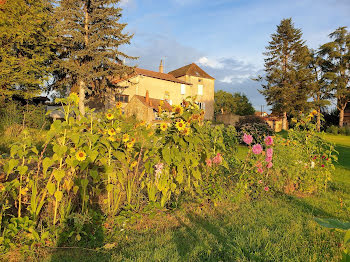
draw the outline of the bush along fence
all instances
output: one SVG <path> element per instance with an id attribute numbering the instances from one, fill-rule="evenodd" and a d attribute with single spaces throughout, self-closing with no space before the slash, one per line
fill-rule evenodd
<path id="1" fill-rule="evenodd" d="M 10 154 L 3 168 L 5 176 L 0 182 L 0 251 L 4 252 L 13 249 L 19 249 L 34 254 L 37 247 L 56 245 L 65 240 L 78 242 L 83 238 L 89 239 L 94 234 L 85 234 L 86 223 L 96 231 L 94 219 L 104 220 L 103 226 L 108 231 L 122 213 L 129 212 L 136 214 L 146 207 L 161 208 L 171 208 L 185 201 L 204 201 L 216 204 L 230 193 L 240 192 L 244 197 L 255 198 L 262 194 L 269 194 L 276 191 L 314 193 L 325 189 L 330 176 L 335 153 L 333 147 L 315 134 L 311 119 L 291 130 L 287 140 L 266 135 L 262 142 L 253 142 L 251 134 L 244 134 L 243 140 L 249 147 L 247 155 L 243 161 L 237 158 L 236 149 L 239 138 L 233 127 L 212 126 L 210 122 L 204 122 L 204 113 L 193 101 L 187 100 L 180 106 L 175 106 L 171 114 L 160 111 L 163 120 L 154 125 L 123 118 L 120 103 L 113 110 L 98 114 L 89 109 L 85 117 L 81 116 L 77 108 L 78 96 L 73 93 L 66 99 L 61 99 L 65 117 L 64 121 L 55 121 L 48 132 L 45 144 L 39 149 L 33 142 L 29 133 L 24 130 L 18 142 L 12 145 Z"/>

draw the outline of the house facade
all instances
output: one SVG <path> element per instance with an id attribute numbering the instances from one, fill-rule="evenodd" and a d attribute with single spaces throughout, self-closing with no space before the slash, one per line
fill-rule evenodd
<path id="1" fill-rule="evenodd" d="M 149 99 L 154 99 L 166 101 L 170 105 L 179 105 L 188 97 L 196 97 L 196 101 L 201 109 L 205 110 L 205 115 L 204 116 L 206 120 L 213 120 L 214 114 L 214 97 L 215 79 L 209 75 L 194 63 L 175 70 L 168 73 L 164 73 L 163 65 L 161 61 L 158 72 L 144 69 L 135 68 L 135 73 L 125 78 L 113 80 L 113 82 L 122 88 L 123 92 L 116 92 L 110 91 L 106 102 L 110 108 L 117 102 L 122 102 L 124 108 L 128 108 L 129 112 L 131 110 L 129 104 L 134 96 L 146 98 L 146 93 L 148 93 Z M 139 103 L 137 100 L 132 103 Z M 135 114 L 137 109 L 133 109 Z"/>

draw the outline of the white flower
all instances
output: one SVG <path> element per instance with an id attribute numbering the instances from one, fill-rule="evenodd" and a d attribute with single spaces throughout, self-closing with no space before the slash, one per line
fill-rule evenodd
<path id="1" fill-rule="evenodd" d="M 311 164 L 311 168 L 314 168 L 315 166 L 315 164 L 312 160 Z"/>

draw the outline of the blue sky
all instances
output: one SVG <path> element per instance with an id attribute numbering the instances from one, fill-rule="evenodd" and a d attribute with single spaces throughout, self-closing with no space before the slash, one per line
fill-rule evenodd
<path id="1" fill-rule="evenodd" d="M 350 26 L 349 16 L 350 12 L 350 0 L 227 0 L 122 0 L 123 12 L 123 22 L 129 23 L 125 31 L 135 34 L 130 45 L 123 47 L 127 54 L 140 57 L 135 63 L 140 67 L 151 70 L 158 70 L 160 59 L 165 59 L 165 71 L 167 72 L 190 63 L 195 62 L 216 79 L 215 89 L 233 92 L 243 92 L 248 96 L 256 109 L 265 104 L 264 97 L 259 94 L 260 84 L 250 79 L 263 73 L 263 53 L 272 33 L 276 32 L 276 27 L 282 19 L 291 17 L 296 27 L 302 29 L 304 39 L 309 47 L 316 48 L 329 40 L 328 34 L 340 26 Z"/>

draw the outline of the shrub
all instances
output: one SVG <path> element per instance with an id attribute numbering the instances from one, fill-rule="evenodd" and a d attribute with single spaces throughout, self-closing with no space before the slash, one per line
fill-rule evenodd
<path id="1" fill-rule="evenodd" d="M 326 130 L 327 133 L 332 133 L 330 134 L 337 135 L 339 132 L 339 128 L 337 126 L 331 125 L 333 126 L 329 126 Z"/>

